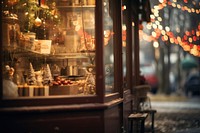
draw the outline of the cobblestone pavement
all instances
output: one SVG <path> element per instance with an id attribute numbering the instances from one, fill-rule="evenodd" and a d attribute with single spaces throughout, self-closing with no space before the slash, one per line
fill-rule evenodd
<path id="1" fill-rule="evenodd" d="M 155 115 L 155 133 L 200 133 L 200 98 L 197 99 L 189 99 L 179 102 L 181 101 L 172 101 L 168 102 L 168 101 L 163 102 L 153 101 L 151 106 L 157 110 L 157 112 Z M 150 121 L 149 117 L 146 121 L 146 125 L 150 125 Z"/>

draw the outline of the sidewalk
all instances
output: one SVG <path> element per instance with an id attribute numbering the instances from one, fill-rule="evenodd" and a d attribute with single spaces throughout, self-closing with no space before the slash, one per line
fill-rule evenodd
<path id="1" fill-rule="evenodd" d="M 187 97 L 182 95 L 178 95 L 174 94 L 170 95 L 159 94 L 153 95 L 149 93 L 148 96 L 150 97 L 151 101 L 152 108 L 156 109 L 157 111 L 156 115 L 155 116 L 155 127 L 156 133 L 200 133 L 200 96 L 191 97 Z"/>
<path id="2" fill-rule="evenodd" d="M 200 133 L 200 128 L 193 128 L 191 129 L 187 129 L 182 131 L 178 131 L 174 133 Z"/>
<path id="3" fill-rule="evenodd" d="M 167 101 L 169 102 L 172 101 L 170 102 L 175 101 L 187 101 L 188 99 L 188 97 L 180 95 L 173 94 L 169 95 L 161 94 L 154 94 L 156 95 L 149 93 L 148 94 L 149 98 L 150 96 L 151 101 L 160 101 L 158 102 Z"/>

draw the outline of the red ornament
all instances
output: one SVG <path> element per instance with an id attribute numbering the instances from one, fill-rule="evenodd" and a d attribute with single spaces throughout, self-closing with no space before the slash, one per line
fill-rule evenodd
<path id="1" fill-rule="evenodd" d="M 200 50 L 200 46 L 198 44 L 197 49 Z"/>
<path id="2" fill-rule="evenodd" d="M 184 35 L 183 40 L 187 40 L 188 39 L 187 35 Z"/>
<path id="3" fill-rule="evenodd" d="M 184 0 L 184 3 L 188 3 L 188 0 Z"/>
<path id="4" fill-rule="evenodd" d="M 194 45 L 192 44 L 190 44 L 190 48 L 192 49 Z"/>
<path id="5" fill-rule="evenodd" d="M 193 30 L 192 29 L 192 34 L 195 35 L 195 31 Z"/>
<path id="6" fill-rule="evenodd" d="M 193 36 L 193 41 L 197 41 L 197 37 L 195 36 Z"/>
<path id="7" fill-rule="evenodd" d="M 187 31 L 184 33 L 188 36 L 191 34 L 189 33 L 191 32 Z"/>

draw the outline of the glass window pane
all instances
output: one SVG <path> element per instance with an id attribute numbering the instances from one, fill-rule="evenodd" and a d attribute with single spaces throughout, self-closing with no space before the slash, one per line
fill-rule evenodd
<path id="1" fill-rule="evenodd" d="M 126 52 L 127 48 L 127 35 L 126 37 L 127 33 L 127 25 L 126 27 L 127 21 L 126 23 L 127 19 L 127 13 L 126 4 L 126 0 L 124 0 L 122 4 L 122 11 L 123 15 L 122 19 L 123 17 L 122 24 L 122 48 L 123 58 L 122 56 L 123 64 L 123 84 L 125 89 L 129 89 L 127 87 L 127 50 Z"/>
<path id="2" fill-rule="evenodd" d="M 109 0 L 104 0 L 104 24 L 103 22 L 104 30 L 104 54 L 105 72 L 105 89 L 106 94 L 109 93 L 113 93 L 114 91 L 114 51 L 113 46 L 114 48 L 113 41 L 113 13 L 112 15 L 113 11 L 112 6 Z"/>
<path id="3" fill-rule="evenodd" d="M 127 61 L 126 57 L 127 59 L 126 50 L 126 43 L 127 45 L 126 38 L 126 26 L 124 23 L 122 26 L 122 49 L 123 57 L 122 55 L 123 65 L 123 84 L 126 90 L 127 88 L 127 77 L 126 79 L 127 73 Z"/>
<path id="4" fill-rule="evenodd" d="M 3 56 L 2 60 L 3 80 L 3 98 L 19 98 L 24 97 L 28 98 L 56 96 L 83 95 L 96 95 L 95 70 L 95 12 L 95 0 L 82 1 L 76 0 L 52 0 L 44 1 L 42 0 L 39 2 L 35 0 L 12 1 L 8 0 L 1 3 L 3 8 L 2 9 L 3 14 L 2 23 L 3 41 Z"/>

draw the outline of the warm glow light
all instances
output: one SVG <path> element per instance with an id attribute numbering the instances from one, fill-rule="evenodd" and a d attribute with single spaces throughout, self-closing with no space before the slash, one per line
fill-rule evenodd
<path id="1" fill-rule="evenodd" d="M 183 6 L 184 10 L 188 10 L 188 7 L 187 6 Z"/>
<path id="2" fill-rule="evenodd" d="M 197 48 L 200 52 L 200 45 L 198 45 Z"/>
<path id="3" fill-rule="evenodd" d="M 163 28 L 163 26 L 162 25 L 158 25 L 158 29 L 162 30 Z"/>
<path id="4" fill-rule="evenodd" d="M 193 7 L 191 10 L 194 14 L 195 10 Z"/>
<path id="5" fill-rule="evenodd" d="M 180 28 L 177 27 L 176 30 L 176 32 L 180 33 Z"/>
<path id="6" fill-rule="evenodd" d="M 193 36 L 193 40 L 196 41 L 197 41 L 197 37 L 195 36 Z"/>
<path id="7" fill-rule="evenodd" d="M 159 12 L 155 12 L 154 14 L 157 18 L 159 16 Z"/>
<path id="8" fill-rule="evenodd" d="M 152 24 L 150 23 L 149 22 L 146 26 L 146 28 L 150 30 L 152 28 Z"/>
<path id="9" fill-rule="evenodd" d="M 156 26 L 157 25 L 160 25 L 160 22 L 159 21 L 155 21 Z"/>
<path id="10" fill-rule="evenodd" d="M 189 31 L 185 31 L 185 33 L 188 37 L 190 34 L 190 32 Z"/>
<path id="11" fill-rule="evenodd" d="M 192 39 L 191 37 L 187 40 L 191 43 L 192 43 Z"/>
<path id="12" fill-rule="evenodd" d="M 157 10 L 159 9 L 159 6 L 154 6 L 154 9 Z"/>
<path id="13" fill-rule="evenodd" d="M 194 34 L 195 36 L 195 31 L 194 30 L 191 31 L 193 36 Z"/>
<path id="14" fill-rule="evenodd" d="M 169 32 L 170 30 L 171 29 L 167 26 L 166 25 L 165 30 Z"/>
<path id="15" fill-rule="evenodd" d="M 162 9 L 167 6 L 171 6 L 171 7 L 179 9 L 185 12 L 197 14 L 197 16 L 200 12 L 200 10 L 198 7 L 200 6 L 200 2 L 185 0 L 181 0 L 185 2 L 180 4 L 177 1 L 179 0 L 159 0 L 159 4 L 154 6 L 151 10 L 153 14 L 150 15 L 151 21 L 151 23 L 146 24 L 146 28 L 149 30 L 154 30 L 151 32 L 151 36 L 144 33 L 142 33 L 143 35 L 143 39 L 149 42 L 153 41 L 153 46 L 155 47 L 159 47 L 159 45 L 157 41 L 157 39 L 161 38 L 163 42 L 164 41 L 168 41 L 169 39 L 170 43 L 171 43 L 180 45 L 184 50 L 189 52 L 193 54 L 193 55 L 200 56 L 200 44 L 195 50 L 195 43 L 198 43 L 200 38 L 200 22 L 196 29 L 191 29 L 193 30 L 183 32 L 183 35 L 179 36 L 177 34 L 181 33 L 183 30 L 181 27 L 174 25 L 173 30 L 168 26 L 166 25 L 164 28 L 162 25 L 163 18 L 159 14 Z M 193 3 L 193 7 L 189 6 Z M 182 14 L 181 12 L 180 16 Z"/>
<path id="16" fill-rule="evenodd" d="M 164 35 L 164 40 L 167 41 L 168 40 L 168 36 L 166 35 Z"/>
<path id="17" fill-rule="evenodd" d="M 123 29 L 125 32 L 126 28 L 126 25 L 123 25 L 122 27 L 122 31 Z"/>
<path id="18" fill-rule="evenodd" d="M 188 0 L 184 0 L 184 3 L 188 3 Z"/>
<path id="19" fill-rule="evenodd" d="M 197 47 L 198 46 L 194 45 L 190 52 L 192 54 L 195 56 L 199 55 L 199 53 L 197 49 Z"/>
<path id="20" fill-rule="evenodd" d="M 200 31 L 196 31 L 196 35 L 199 36 L 200 36 Z"/>
<path id="21" fill-rule="evenodd" d="M 156 37 L 156 32 L 152 31 L 154 32 L 151 33 L 153 37 Z"/>
<path id="22" fill-rule="evenodd" d="M 174 39 L 172 38 L 170 38 L 170 43 L 174 43 Z"/>
<path id="23" fill-rule="evenodd" d="M 181 37 L 179 36 L 178 35 L 177 39 L 180 44 L 181 42 Z"/>
<path id="24" fill-rule="evenodd" d="M 153 11 L 153 13 L 154 15 L 159 13 L 159 8 L 160 7 L 156 6 Z"/>
<path id="25" fill-rule="evenodd" d="M 188 39 L 187 35 L 184 35 L 183 39 L 186 40 Z"/>
<path id="26" fill-rule="evenodd" d="M 156 18 L 159 20 L 157 21 L 162 21 L 162 18 L 160 17 Z"/>
<path id="27" fill-rule="evenodd" d="M 151 14 L 150 17 L 151 19 L 155 19 L 155 16 Z"/>
<path id="28" fill-rule="evenodd" d="M 174 3 L 172 3 L 172 7 L 176 7 L 176 4 Z"/>
<path id="29" fill-rule="evenodd" d="M 167 6 L 166 3 L 163 3 L 159 5 L 159 10 L 160 10 Z"/>
<path id="30" fill-rule="evenodd" d="M 161 33 L 163 35 L 167 34 L 166 33 L 165 30 L 162 30 Z"/>
<path id="31" fill-rule="evenodd" d="M 154 24 L 152 25 L 155 30 L 157 27 L 157 26 L 158 25 Z"/>
<path id="32" fill-rule="evenodd" d="M 177 4 L 177 8 L 180 9 L 181 9 L 181 5 L 179 4 Z"/>
<path id="33" fill-rule="evenodd" d="M 183 6 L 184 10 L 187 10 L 187 7 L 185 6 Z"/>
<path id="34" fill-rule="evenodd" d="M 175 44 L 179 44 L 178 40 L 176 39 L 174 39 Z"/>
<path id="35" fill-rule="evenodd" d="M 159 43 L 156 41 L 157 42 L 153 42 L 153 44 L 154 48 L 158 48 L 159 47 Z"/>
<path id="36" fill-rule="evenodd" d="M 190 46 L 188 45 L 183 45 L 184 52 L 185 51 L 190 51 Z"/>
<path id="37" fill-rule="evenodd" d="M 145 34 L 142 36 L 143 40 L 147 40 L 146 39 L 147 36 Z"/>

